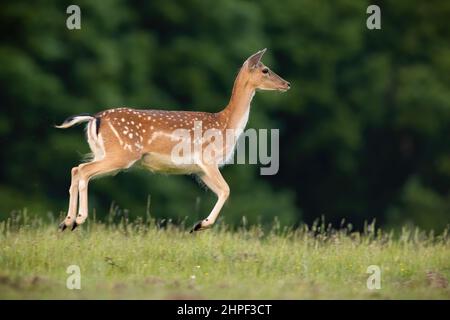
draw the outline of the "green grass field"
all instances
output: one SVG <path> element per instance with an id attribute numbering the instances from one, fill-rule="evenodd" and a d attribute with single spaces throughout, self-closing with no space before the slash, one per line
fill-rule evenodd
<path id="1" fill-rule="evenodd" d="M 160 228 L 153 224 L 135 223 L 108 225 L 91 222 L 74 231 L 57 232 L 56 225 L 44 224 L 37 220 L 19 223 L 10 220 L 0 223 L 0 299 L 7 299 L 211 299 L 450 299 L 450 289 L 447 281 L 450 277 L 450 243 L 448 233 L 437 236 L 414 229 L 405 229 L 397 234 L 374 231 L 370 226 L 365 233 L 353 233 L 345 229 L 335 231 L 316 225 L 310 228 L 304 227 L 294 231 L 273 228 L 268 231 L 255 227 L 231 231 L 220 225 L 211 230 L 190 234 L 185 228 L 172 226 Z M 67 268 L 71 265 L 79 265 L 81 273 L 81 290 L 66 289 Z M 366 273 L 368 265 L 378 265 L 381 269 L 381 290 L 368 290 L 366 283 L 370 274 Z"/>

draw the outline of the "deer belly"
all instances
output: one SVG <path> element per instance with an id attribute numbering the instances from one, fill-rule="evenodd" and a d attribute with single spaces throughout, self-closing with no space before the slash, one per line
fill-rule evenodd
<path id="1" fill-rule="evenodd" d="M 170 174 L 187 174 L 198 173 L 202 171 L 200 167 L 193 163 L 186 163 L 188 164 L 181 163 L 177 163 L 173 161 L 170 155 L 168 155 L 157 153 L 148 153 L 143 156 L 141 161 L 142 165 L 154 172 L 158 172 Z"/>

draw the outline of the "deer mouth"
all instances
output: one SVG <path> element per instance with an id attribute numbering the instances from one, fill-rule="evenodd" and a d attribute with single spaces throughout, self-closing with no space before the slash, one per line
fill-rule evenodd
<path id="1" fill-rule="evenodd" d="M 278 88 L 279 91 L 284 92 L 288 91 L 290 88 L 290 83 L 288 82 L 286 82 Z"/>

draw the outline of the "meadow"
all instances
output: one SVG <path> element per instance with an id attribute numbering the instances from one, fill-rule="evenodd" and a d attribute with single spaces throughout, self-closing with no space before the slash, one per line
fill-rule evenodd
<path id="1" fill-rule="evenodd" d="M 73 231 L 57 232 L 57 221 L 50 223 L 17 215 L 0 223 L 0 299 L 267 299 L 449 299 L 450 257 L 450 242 L 448 231 L 438 235 L 410 227 L 388 232 L 375 228 L 374 224 L 366 225 L 364 232 L 353 232 L 349 226 L 342 226 L 336 229 L 319 221 L 310 227 L 304 225 L 294 229 L 280 227 L 276 222 L 269 228 L 258 226 L 242 226 L 233 230 L 222 223 L 212 229 L 190 234 L 187 227 L 168 224 L 161 225 L 150 219 L 101 223 L 93 220 Z M 368 290 L 367 285 L 367 267 L 375 264 L 381 268 L 381 289 Z M 70 290 L 66 286 L 67 268 L 72 265 L 79 266 L 81 274 L 81 289 Z"/>

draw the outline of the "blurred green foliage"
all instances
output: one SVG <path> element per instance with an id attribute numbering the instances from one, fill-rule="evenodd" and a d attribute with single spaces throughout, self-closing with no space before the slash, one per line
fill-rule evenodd
<path id="1" fill-rule="evenodd" d="M 52 127 L 70 115 L 122 106 L 152 108 L 217 111 L 227 103 L 236 73 L 247 56 L 264 47 L 269 48 L 263 61 L 293 85 L 286 94 L 258 93 L 254 99 L 248 128 L 280 128 L 280 172 L 275 176 L 259 176 L 257 165 L 237 165 L 225 167 L 223 173 L 231 188 L 231 197 L 223 212 L 224 220 L 239 224 L 243 215 L 250 223 L 272 221 L 276 215 L 283 223 L 310 222 L 322 214 L 329 221 L 339 223 L 343 217 L 356 224 L 375 218 L 381 223 L 394 225 L 407 221 L 440 231 L 450 220 L 450 124 L 450 1 L 381 1 L 382 30 L 367 30 L 366 25 L 368 1 L 264 0 L 255 2 L 231 0 L 144 1 L 140 0 L 77 1 L 82 13 L 81 30 L 68 30 L 66 8 L 73 2 L 51 0 L 28 3 L 4 0 L 0 5 L 0 214 L 3 219 L 13 210 L 24 208 L 44 215 L 49 211 L 57 213 L 66 209 L 71 169 L 88 150 L 81 127 L 60 132 Z M 151 175 L 142 170 L 133 169 L 128 173 L 97 180 L 90 184 L 90 204 L 100 218 L 107 213 L 112 201 L 133 216 L 143 215 L 151 194 L 151 215 L 180 221 L 188 216 L 191 221 L 206 216 L 215 201 L 213 194 L 197 187 L 190 177 Z"/>

